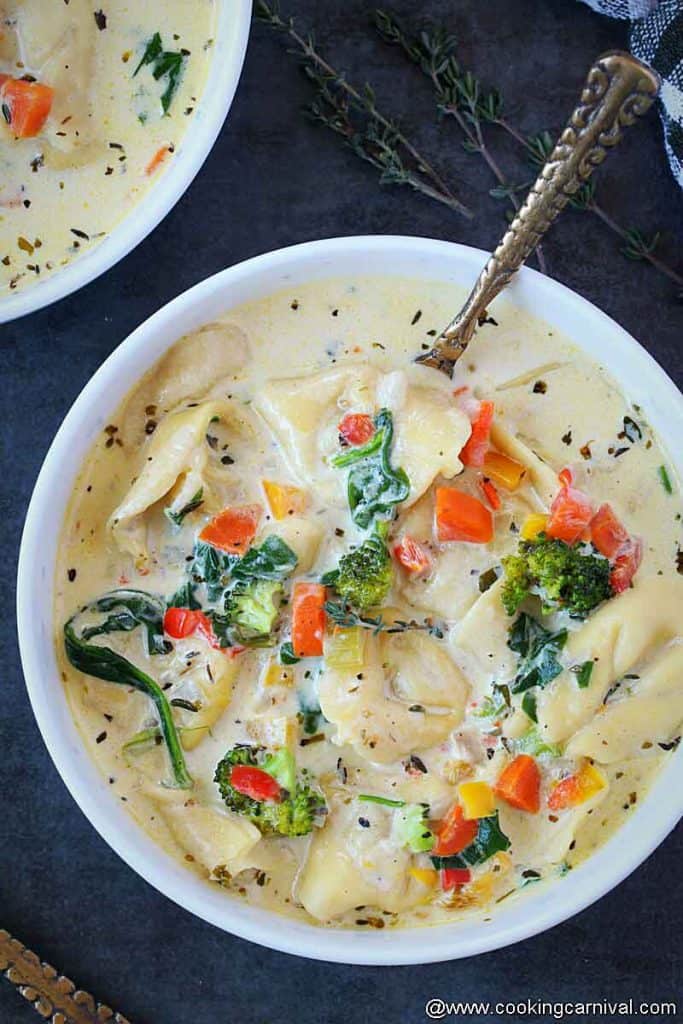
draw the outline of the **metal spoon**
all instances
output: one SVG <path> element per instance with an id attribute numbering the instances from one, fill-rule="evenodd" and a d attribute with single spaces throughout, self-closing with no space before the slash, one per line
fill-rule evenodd
<path id="1" fill-rule="evenodd" d="M 633 124 L 648 111 L 659 92 L 660 80 L 657 73 L 627 53 L 612 50 L 600 56 L 590 69 L 577 106 L 528 195 L 496 249 L 484 267 L 462 309 L 438 337 L 432 350 L 417 358 L 417 362 L 436 367 L 450 377 L 456 362 L 464 352 L 488 306 L 532 253 L 543 235 L 568 202 L 623 137 L 623 129 Z"/>
<path id="2" fill-rule="evenodd" d="M 31 1004 L 38 1014 L 45 1020 L 49 1019 L 54 1024 L 131 1024 L 128 1020 L 105 1005 L 98 1003 L 89 993 L 76 989 L 75 985 L 15 939 L 5 930 L 0 929 L 0 970 L 7 978 Z"/>

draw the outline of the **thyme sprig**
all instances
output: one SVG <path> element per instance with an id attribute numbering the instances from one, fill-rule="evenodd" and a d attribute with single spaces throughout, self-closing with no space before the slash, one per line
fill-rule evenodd
<path id="1" fill-rule="evenodd" d="M 359 90 L 319 54 L 313 35 L 302 36 L 296 29 L 294 19 L 282 17 L 278 4 L 256 0 L 256 19 L 286 35 L 294 45 L 290 51 L 299 58 L 304 72 L 315 88 L 315 97 L 307 109 L 309 116 L 341 136 L 355 154 L 380 172 L 380 184 L 407 186 L 468 218 L 472 218 L 472 212 L 457 198 L 452 189 L 404 133 L 396 121 L 386 116 L 379 110 L 373 90 L 367 83 Z"/>
<path id="2" fill-rule="evenodd" d="M 414 619 L 408 620 L 395 619 L 388 623 L 381 613 L 376 616 L 363 615 L 356 611 L 348 601 L 341 600 L 337 602 L 329 601 L 325 603 L 325 611 L 335 625 L 341 628 L 348 628 L 359 627 L 372 630 L 375 635 L 381 632 L 385 632 L 389 634 L 406 632 L 411 630 L 424 631 L 438 639 L 443 639 L 445 634 L 443 626 L 437 624 L 431 617 L 426 617 L 421 623 Z"/>
<path id="3" fill-rule="evenodd" d="M 569 200 L 571 205 L 575 210 L 591 212 L 624 242 L 620 250 L 627 259 L 647 262 L 679 286 L 683 286 L 683 276 L 667 264 L 656 254 L 661 238 L 661 231 L 656 231 L 648 239 L 638 228 L 626 228 L 604 209 L 596 198 L 595 180 L 591 179 Z M 548 130 L 526 137 L 516 132 L 506 123 L 504 127 L 518 143 L 524 147 L 531 163 L 540 167 L 550 154 L 554 146 L 554 139 Z"/>
<path id="4" fill-rule="evenodd" d="M 401 49 L 412 63 L 416 65 L 430 81 L 434 90 L 439 114 L 454 119 L 463 135 L 462 145 L 466 152 L 480 155 L 487 165 L 498 183 L 489 193 L 493 198 L 506 198 L 516 211 L 521 206 L 516 194 L 525 187 L 516 185 L 507 178 L 487 143 L 483 127 L 488 124 L 500 124 L 503 116 L 503 103 L 501 93 L 496 89 L 486 90 L 478 78 L 469 70 L 462 68 L 455 55 L 457 40 L 442 27 L 436 26 L 415 36 L 410 35 L 393 15 L 385 11 L 376 9 L 374 19 L 376 28 L 384 41 Z M 545 274 L 547 268 L 543 250 L 539 245 L 536 250 L 539 267 Z"/>
<path id="5" fill-rule="evenodd" d="M 375 25 L 381 37 L 387 42 L 400 47 L 411 62 L 417 65 L 429 79 L 434 90 L 438 113 L 453 117 L 463 133 L 463 146 L 467 152 L 480 154 L 498 180 L 498 185 L 488 192 L 494 198 L 507 200 L 518 209 L 517 192 L 524 191 L 531 183 L 517 184 L 508 180 L 490 151 L 485 134 L 492 126 L 500 128 L 523 149 L 528 160 L 537 168 L 543 164 L 554 147 L 554 137 L 546 130 L 527 136 L 506 117 L 502 95 L 498 89 L 486 90 L 472 72 L 461 68 L 456 58 L 456 39 L 439 26 L 434 26 L 415 37 L 405 30 L 393 15 L 378 9 L 375 13 Z M 591 179 L 569 201 L 574 210 L 591 213 L 622 240 L 621 253 L 629 259 L 646 262 L 679 286 L 683 286 L 683 275 L 670 266 L 656 253 L 662 235 L 658 230 L 648 237 L 636 228 L 623 226 L 601 204 L 596 197 L 596 183 Z M 538 264 L 542 266 L 543 257 L 541 252 Z"/>

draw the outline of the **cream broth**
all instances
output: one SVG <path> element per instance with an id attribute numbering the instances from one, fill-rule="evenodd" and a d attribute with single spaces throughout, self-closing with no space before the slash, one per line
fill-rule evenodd
<path id="1" fill-rule="evenodd" d="M 37 283 L 98 243 L 130 212 L 170 165 L 200 100 L 211 56 L 216 8 L 215 0 L 167 0 L 159 5 L 110 0 L 102 10 L 85 0 L 71 0 L 68 6 L 37 0 L 0 0 L 0 229 L 0 296 Z M 31 81 L 49 90 L 47 118 L 21 126 L 23 107 L 15 108 L 17 90 L 31 89 Z"/>
<path id="2" fill-rule="evenodd" d="M 548 325 L 501 302 L 458 364 L 454 380 L 412 362 L 462 298 L 444 284 L 378 277 L 320 282 L 230 310 L 221 321 L 179 341 L 118 408 L 82 468 L 62 530 L 55 599 L 56 639 L 68 701 L 87 747 L 116 794 L 151 837 L 213 885 L 269 909 L 333 927 L 415 926 L 449 920 L 457 913 L 488 915 L 501 898 L 515 898 L 533 882 L 560 878 L 630 817 L 677 738 L 682 716 L 680 614 L 683 582 L 677 572 L 680 531 L 678 484 L 641 410 L 631 406 L 608 375 Z M 184 587 L 176 606 L 216 611 L 203 583 L 192 552 L 200 531 L 215 556 L 220 511 L 262 509 L 255 535 L 227 572 L 276 536 L 297 559 L 271 587 L 281 605 L 264 646 L 242 646 L 227 629 L 233 652 L 210 645 L 221 616 L 182 635 L 177 608 L 164 616 L 166 651 L 148 655 L 140 627 L 85 637 L 107 614 L 91 607 L 74 621 L 79 642 L 111 647 L 159 682 L 179 732 L 192 788 L 171 788 L 171 763 L 148 695 L 77 671 L 64 654 L 63 625 L 79 608 L 118 588 L 134 588 L 167 600 Z M 614 576 L 619 558 L 644 547 L 632 583 L 578 619 L 531 596 L 509 615 L 502 605 L 501 563 L 542 515 L 553 530 L 558 499 L 588 495 L 593 543 L 599 543 L 595 515 L 606 503 L 623 526 L 618 548 L 608 561 L 580 541 L 564 544 Z M 320 643 L 319 618 L 301 613 L 302 583 L 318 598 L 320 581 L 354 547 L 374 536 L 379 548 L 392 551 L 390 588 L 377 608 L 363 611 L 339 598 L 340 579 L 328 581 L 322 656 L 288 657 Z M 382 409 L 389 411 L 393 433 L 388 458 L 397 500 L 365 526 L 346 489 L 351 468 L 332 463 L 359 448 L 357 436 L 340 448 L 339 423 L 349 433 L 348 413 L 378 437 Z M 279 792 L 236 809 L 237 761 L 226 768 L 231 796 L 225 803 L 213 776 L 224 755 L 241 744 L 253 769 Z M 270 834 L 252 807 L 285 812 L 287 799 L 307 785 L 317 796 L 306 835 Z M 488 475 L 461 452 L 490 401 L 495 406 L 489 446 L 522 481 Z M 525 654 L 507 645 L 524 612 L 547 629 L 540 684 L 524 676 Z M 492 524 L 492 539 L 446 540 L 450 520 L 441 505 L 454 489 L 467 495 L 477 523 Z M 409 537 L 425 560 L 423 571 L 414 572 L 403 541 Z M 226 600 L 234 617 L 240 583 L 231 577 Z M 381 614 L 380 629 L 353 625 Z M 264 757 L 287 758 L 284 770 Z M 571 484 L 557 476 L 570 465 Z"/>

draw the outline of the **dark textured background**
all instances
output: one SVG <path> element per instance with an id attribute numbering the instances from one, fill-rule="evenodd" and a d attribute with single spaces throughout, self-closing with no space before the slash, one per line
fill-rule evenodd
<path id="1" fill-rule="evenodd" d="M 11 600 L 23 516 L 43 455 L 69 405 L 100 363 L 132 329 L 174 295 L 222 267 L 272 248 L 317 237 L 361 233 L 412 233 L 492 247 L 501 232 L 501 207 L 486 195 L 491 182 L 477 158 L 464 154 L 451 127 L 435 128 L 426 84 L 376 39 L 368 25 L 370 6 L 360 0 L 292 0 L 288 7 L 350 73 L 351 80 L 370 78 L 385 104 L 412 126 L 423 124 L 417 135 L 478 211 L 473 224 L 403 189 L 379 190 L 373 172 L 340 146 L 339 140 L 299 115 L 309 89 L 279 40 L 260 25 L 254 28 L 242 80 L 228 124 L 199 177 L 162 225 L 131 255 L 97 282 L 47 310 L 0 329 L 3 417 L 2 573 L 6 598 L 5 627 L 0 634 L 0 778 L 0 922 L 81 984 L 126 1013 L 137 1024 L 350 1024 L 378 1019 L 405 1024 L 421 1023 L 428 996 L 452 999 L 671 999 L 681 978 L 679 923 L 683 910 L 679 880 L 683 832 L 679 830 L 629 879 L 591 908 L 552 931 L 503 951 L 451 964 L 385 969 L 326 965 L 277 954 L 236 939 L 192 917 L 148 886 L 107 848 L 67 794 L 44 748 L 27 702 L 15 641 Z M 559 124 L 574 103 L 585 69 L 597 52 L 625 45 L 625 24 L 600 18 L 573 0 L 436 0 L 418 5 L 401 0 L 398 9 L 408 16 L 415 8 L 446 21 L 462 41 L 462 60 L 504 90 L 513 115 L 528 131 Z M 587 214 L 566 213 L 546 245 L 551 274 L 593 301 L 636 335 L 671 374 L 681 380 L 680 345 L 683 307 L 672 299 L 672 286 L 647 266 L 626 263 L 614 238 Z M 599 176 L 606 206 L 629 224 L 666 229 L 665 251 L 674 258 L 683 238 L 683 201 L 666 167 L 657 119 L 652 115 Z M 0 981 L 0 1023 L 23 1024 L 37 1019 L 7 983 Z"/>

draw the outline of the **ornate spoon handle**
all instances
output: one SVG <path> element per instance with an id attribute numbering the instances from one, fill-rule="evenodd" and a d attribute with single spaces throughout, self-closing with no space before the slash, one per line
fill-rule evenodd
<path id="1" fill-rule="evenodd" d="M 600 56 L 589 71 L 578 105 L 524 202 L 498 246 L 483 269 L 462 309 L 439 337 L 432 351 L 417 360 L 432 365 L 451 375 L 454 364 L 464 351 L 487 307 L 531 254 L 545 232 L 575 193 L 622 138 L 623 130 L 647 112 L 658 94 L 660 81 L 655 72 L 629 54 L 615 51 Z"/>
<path id="2" fill-rule="evenodd" d="M 37 955 L 26 948 L 6 931 L 0 928 L 0 970 L 31 1004 L 40 1016 L 54 1024 L 131 1024 L 122 1015 L 99 1003 L 88 993 L 77 989 L 69 979 L 59 975 L 53 967 L 41 961 Z"/>

